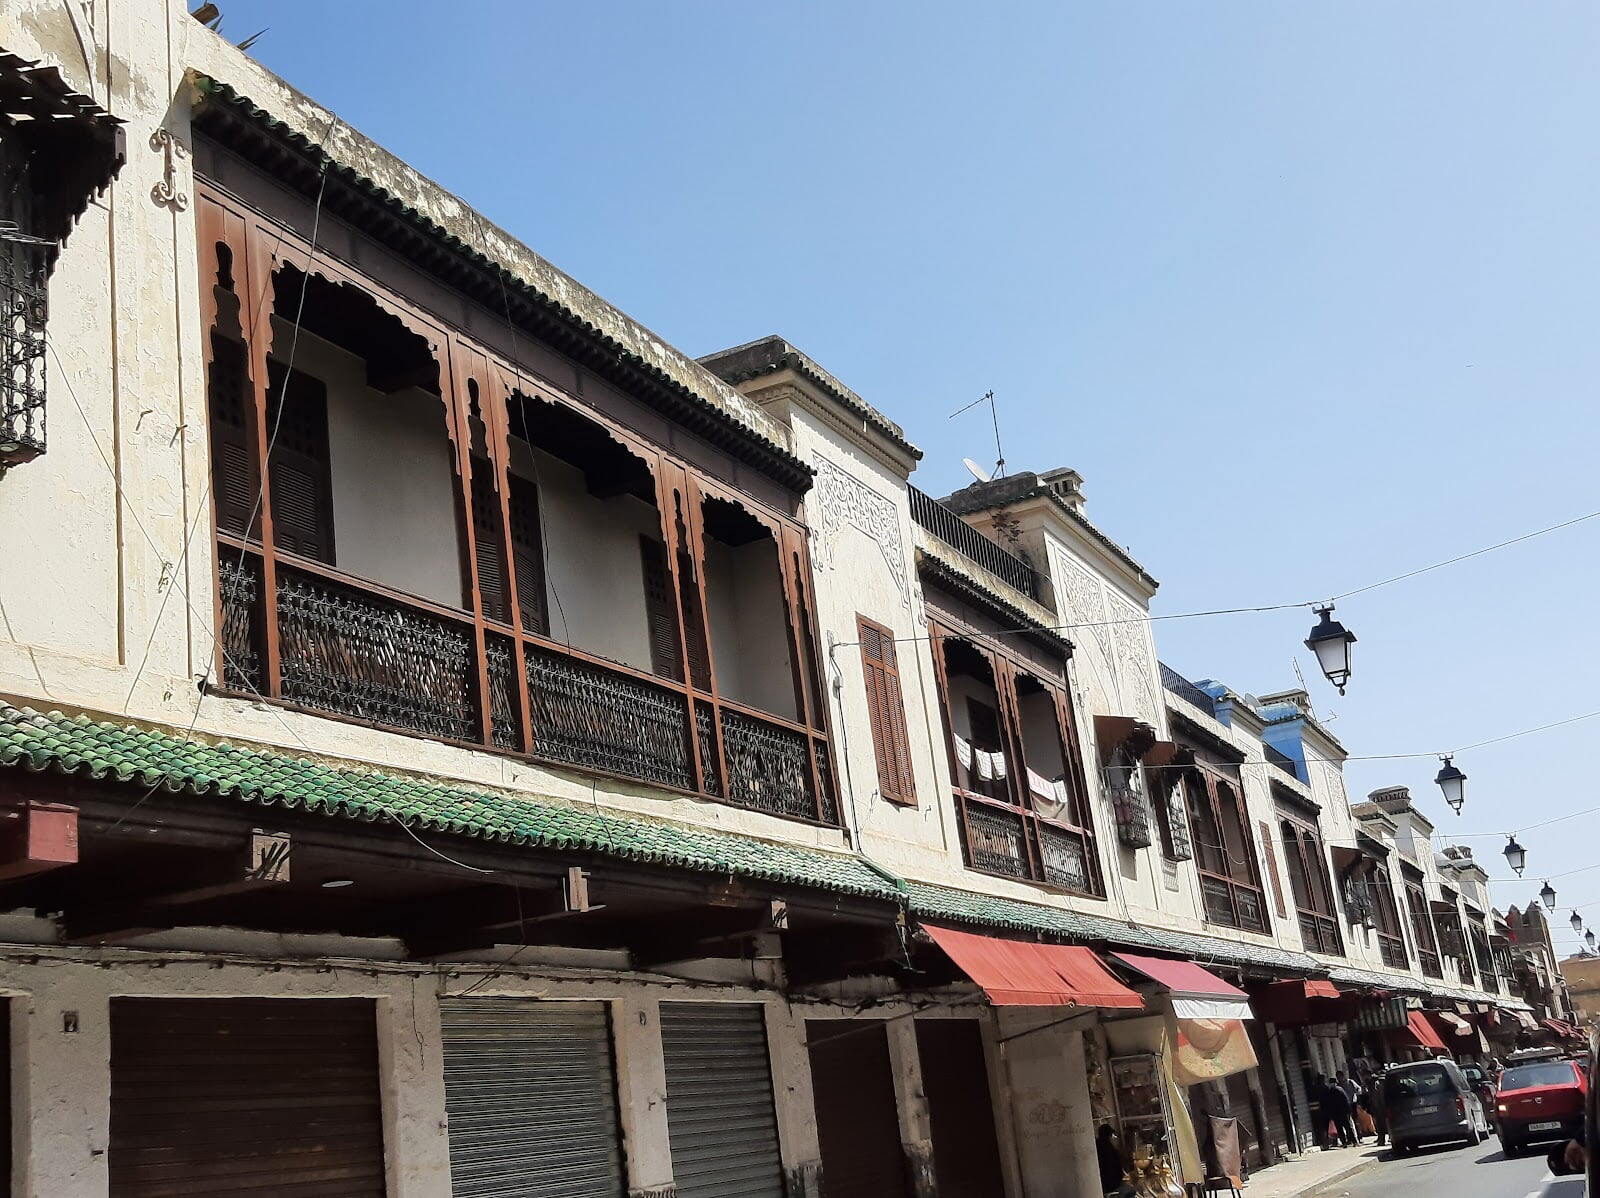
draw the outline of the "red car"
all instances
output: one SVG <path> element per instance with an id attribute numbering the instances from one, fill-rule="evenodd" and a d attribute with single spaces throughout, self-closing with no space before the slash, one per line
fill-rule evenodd
<path id="1" fill-rule="evenodd" d="M 1556 1059 L 1512 1065 L 1500 1073 L 1496 1105 L 1499 1136 L 1504 1154 L 1512 1158 L 1533 1142 L 1565 1140 L 1578 1136 L 1582 1129 L 1589 1082 L 1586 1072 L 1572 1059 Z"/>

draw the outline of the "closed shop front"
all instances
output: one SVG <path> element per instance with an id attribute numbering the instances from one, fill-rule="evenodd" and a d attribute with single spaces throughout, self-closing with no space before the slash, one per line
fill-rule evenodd
<path id="1" fill-rule="evenodd" d="M 369 1000 L 115 998 L 111 1002 L 111 1121 L 108 1160 L 111 1198 L 205 1198 L 257 1194 L 286 1198 L 381 1198 L 386 1192 L 374 1009 Z"/>
<path id="2" fill-rule="evenodd" d="M 1273 1062 L 1267 1025 L 1259 1020 L 1251 1020 L 1245 1025 L 1259 1064 L 1256 1074 L 1260 1087 L 1264 1121 L 1264 1149 L 1268 1163 L 1274 1163 L 1283 1153 L 1293 1150 L 1285 1113 L 1284 1103 Z"/>
<path id="3" fill-rule="evenodd" d="M 666 1002 L 661 1005 L 660 1025 L 667 1083 L 667 1111 L 673 1173 L 678 1198 L 783 1198 L 784 1190 L 763 1009 L 755 1004 Z"/>
<path id="4" fill-rule="evenodd" d="M 616 1085 L 607 1005 L 600 1002 L 459 998 L 440 1002 L 453 1198 L 611 1198 L 625 1192 Z"/>
<path id="5" fill-rule="evenodd" d="M 901 1198 L 908 1190 L 887 1035 L 881 1023 L 862 1020 L 807 1020 L 807 1037 L 821 1154 L 824 1198 Z"/>
<path id="6" fill-rule="evenodd" d="M 1004 1188 L 994 1113 L 980 1025 L 971 1019 L 917 1019 L 916 1031 L 924 1094 L 928 1103 L 933 1144 L 935 1175 L 939 1198 L 1003 1198 Z"/>

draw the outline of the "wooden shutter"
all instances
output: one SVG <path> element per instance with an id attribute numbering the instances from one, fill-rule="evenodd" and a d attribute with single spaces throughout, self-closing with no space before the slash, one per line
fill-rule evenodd
<path id="1" fill-rule="evenodd" d="M 660 542 L 641 535 L 640 540 L 642 572 L 652 673 L 682 682 L 682 665 L 677 613 L 673 598 L 665 546 Z"/>
<path id="2" fill-rule="evenodd" d="M 709 691 L 711 686 L 711 672 L 705 621 L 691 554 L 681 549 L 678 554 L 680 595 L 688 640 L 687 649 L 692 684 L 698 690 Z"/>
<path id="3" fill-rule="evenodd" d="M 485 617 L 503 623 L 509 622 L 510 606 L 505 566 L 499 499 L 493 483 L 493 465 L 484 458 L 472 457 L 471 462 L 471 511 L 478 585 Z"/>
<path id="4" fill-rule="evenodd" d="M 858 628 L 871 732 L 874 745 L 880 793 L 887 799 L 907 803 L 915 801 L 915 782 L 905 716 L 905 708 L 897 664 L 896 644 L 889 630 L 858 615 Z"/>
<path id="5" fill-rule="evenodd" d="M 332 565 L 334 561 L 334 550 L 326 387 L 319 379 L 274 361 L 269 362 L 269 435 L 273 437 L 269 462 L 274 539 L 278 549 Z"/>
<path id="6" fill-rule="evenodd" d="M 1259 821 L 1260 837 L 1266 859 L 1271 887 L 1278 916 L 1282 919 L 1286 919 L 1288 915 L 1284 891 L 1269 825 L 1264 821 Z"/>
<path id="7" fill-rule="evenodd" d="M 113 1198 L 224 1198 L 246 1194 L 291 1198 L 382 1198 L 386 1191 L 377 1034 L 373 1001 L 360 999 L 192 998 L 162 999 L 115 997 L 110 1002 L 110 1121 L 105 1190 Z"/>
<path id="8" fill-rule="evenodd" d="M 510 518 L 510 534 L 516 591 L 524 631 L 548 636 L 549 624 L 538 488 L 530 481 L 514 474 L 508 478 L 508 502 Z"/>
<path id="9" fill-rule="evenodd" d="M 208 380 L 212 465 L 212 485 L 218 529 L 243 537 L 254 533 L 252 516 L 256 516 L 259 490 L 251 403 L 247 394 L 246 349 L 241 343 L 214 333 L 212 337 L 212 359 Z"/>

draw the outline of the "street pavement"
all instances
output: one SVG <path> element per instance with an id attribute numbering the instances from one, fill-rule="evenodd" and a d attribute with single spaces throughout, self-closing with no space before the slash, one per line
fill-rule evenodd
<path id="1" fill-rule="evenodd" d="M 1396 1157 L 1388 1153 L 1356 1175 L 1314 1191 L 1319 1198 L 1421 1198 L 1441 1195 L 1458 1198 L 1584 1198 L 1584 1180 L 1580 1177 L 1551 1177 L 1543 1152 L 1508 1160 L 1493 1137 L 1476 1148 L 1448 1146 L 1422 1149 L 1408 1157 Z"/>

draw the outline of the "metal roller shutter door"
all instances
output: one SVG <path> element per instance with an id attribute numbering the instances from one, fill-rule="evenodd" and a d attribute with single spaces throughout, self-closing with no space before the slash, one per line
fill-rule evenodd
<path id="1" fill-rule="evenodd" d="M 824 1198 L 903 1198 L 908 1190 L 887 1036 L 881 1021 L 831 1020 L 807 1020 L 807 1036 L 822 1162 L 822 1191 Z"/>
<path id="2" fill-rule="evenodd" d="M 1004 1187 L 981 1030 L 977 1022 L 969 1019 L 919 1019 L 915 1021 L 923 1087 L 930 1114 L 935 1174 L 939 1198 L 1004 1198 Z"/>
<path id="3" fill-rule="evenodd" d="M 1301 1141 L 1297 1151 L 1307 1151 L 1316 1141 L 1302 1056 L 1294 1031 L 1282 1031 L 1279 1037 L 1284 1069 Z"/>
<path id="4" fill-rule="evenodd" d="M 614 1198 L 625 1191 L 608 1010 L 605 1003 L 463 998 L 440 1001 L 452 1190 L 454 1198 Z"/>
<path id="5" fill-rule="evenodd" d="M 111 1003 L 111 1119 L 108 1167 L 111 1198 L 201 1198 L 258 1194 L 284 1198 L 383 1198 L 385 1179 L 374 1011 L 369 1000 L 112 998 Z"/>
<path id="6" fill-rule="evenodd" d="M 667 1112 L 674 1181 L 678 1198 L 783 1198 L 784 1189 L 763 1010 L 758 1004 L 668 1002 L 661 1005 L 660 1023 L 667 1084 Z"/>

